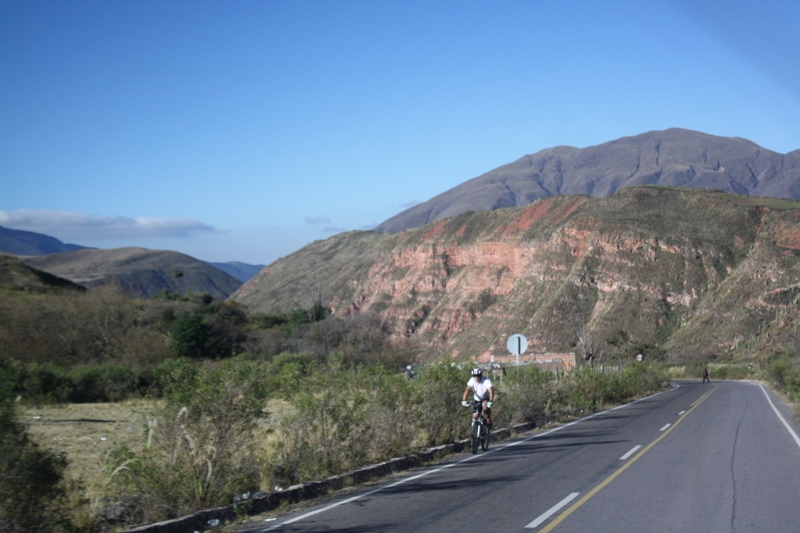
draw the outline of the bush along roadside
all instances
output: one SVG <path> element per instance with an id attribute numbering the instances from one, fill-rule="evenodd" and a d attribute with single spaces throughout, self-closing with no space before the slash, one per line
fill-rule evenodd
<path id="1" fill-rule="evenodd" d="M 171 524 L 195 527 L 211 521 L 230 522 L 360 482 L 415 466 L 460 450 L 468 432 L 470 411 L 460 407 L 460 397 L 467 379 L 467 372 L 450 365 L 442 364 L 423 367 L 419 379 L 409 380 L 379 368 L 355 368 L 327 374 L 312 373 L 306 377 L 301 391 L 289 395 L 291 407 L 279 417 L 276 444 L 263 459 L 262 485 L 272 490 L 244 493 L 250 500 L 201 512 L 174 520 Z M 607 372 L 585 368 L 559 375 L 542 372 L 531 366 L 512 369 L 504 375 L 494 377 L 498 394 L 494 416 L 497 437 L 506 438 L 514 432 L 526 431 L 546 422 L 560 422 L 588 414 L 587 409 L 599 409 L 659 391 L 670 385 L 662 365 L 634 363 L 619 371 Z"/>
<path id="2" fill-rule="evenodd" d="M 259 490 L 261 461 L 257 452 L 256 430 L 260 419 L 265 417 L 266 392 L 262 369 L 240 357 L 214 365 L 201 366 L 186 359 L 176 359 L 160 367 L 157 377 L 165 399 L 164 406 L 157 410 L 148 422 L 142 451 L 137 453 L 124 446 L 119 447 L 110 455 L 106 469 L 108 477 L 108 505 L 123 507 L 117 514 L 120 522 L 128 524 L 155 522 L 230 502 L 236 494 Z"/>
<path id="3" fill-rule="evenodd" d="M 270 486 L 284 487 L 342 473 L 366 464 L 380 462 L 428 447 L 450 443 L 468 436 L 470 413 L 460 406 L 460 399 L 469 374 L 449 364 L 424 366 L 418 379 L 408 381 L 401 376 L 376 369 L 356 369 L 326 376 L 291 399 L 291 407 L 279 418 L 276 445 L 266 460 Z M 515 424 L 531 421 L 539 423 L 565 420 L 666 388 L 669 380 L 664 367 L 656 363 L 634 363 L 617 372 L 606 372 L 584 368 L 560 375 L 540 371 L 532 366 L 519 367 L 494 378 L 497 395 L 493 416 L 495 427 L 509 427 Z"/>

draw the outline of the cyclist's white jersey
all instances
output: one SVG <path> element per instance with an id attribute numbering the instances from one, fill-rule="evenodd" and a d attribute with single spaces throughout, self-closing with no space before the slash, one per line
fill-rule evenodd
<path id="1" fill-rule="evenodd" d="M 479 384 L 474 377 L 468 381 L 467 386 L 472 388 L 473 393 L 475 401 L 489 400 L 489 388 L 493 387 L 491 380 L 487 378 L 483 378 Z"/>

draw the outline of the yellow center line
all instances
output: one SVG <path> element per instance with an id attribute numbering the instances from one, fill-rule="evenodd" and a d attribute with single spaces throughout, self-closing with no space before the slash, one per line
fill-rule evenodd
<path id="1" fill-rule="evenodd" d="M 576 510 L 584 504 L 602 489 L 610 483 L 660 441 L 663 439 L 695 409 L 713 393 L 719 387 L 716 384 L 713 389 L 707 392 L 691 405 L 691 409 L 685 413 L 667 430 L 659 437 L 652 442 L 602 482 L 571 506 L 539 532 L 542 533 L 547 533 L 551 531 Z"/>
<path id="2" fill-rule="evenodd" d="M 713 389 L 710 391 L 706 393 L 693 403 L 690 405 L 693 407 L 705 400 L 706 398 L 718 388 L 718 385 L 714 385 Z"/>

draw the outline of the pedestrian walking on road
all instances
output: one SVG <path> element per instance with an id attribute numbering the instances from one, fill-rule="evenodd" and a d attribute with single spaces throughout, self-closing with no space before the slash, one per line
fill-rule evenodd
<path id="1" fill-rule="evenodd" d="M 703 381 L 702 383 L 710 382 L 708 371 L 707 367 L 704 367 L 702 373 Z"/>

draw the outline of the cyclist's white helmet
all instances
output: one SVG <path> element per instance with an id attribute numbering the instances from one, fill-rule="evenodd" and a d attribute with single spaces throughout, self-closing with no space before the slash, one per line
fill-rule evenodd
<path id="1" fill-rule="evenodd" d="M 473 369 L 471 373 L 472 376 L 482 376 L 482 369 L 477 367 Z"/>

